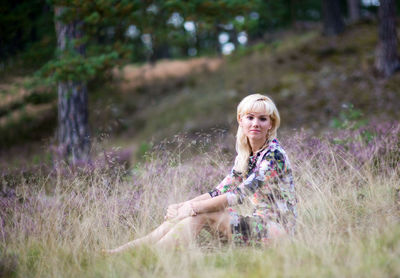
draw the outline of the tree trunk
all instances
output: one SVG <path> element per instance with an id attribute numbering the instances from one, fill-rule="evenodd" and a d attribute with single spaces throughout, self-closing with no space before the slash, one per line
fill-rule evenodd
<path id="1" fill-rule="evenodd" d="M 344 24 L 343 19 L 341 15 L 340 8 L 340 1 L 338 0 L 323 0 L 322 2 L 323 16 L 323 33 L 328 36 L 337 35 L 343 32 L 344 30 Z"/>
<path id="2" fill-rule="evenodd" d="M 379 17 L 380 21 L 379 26 L 379 40 L 376 52 L 375 66 L 379 73 L 381 73 L 384 77 L 388 77 L 392 75 L 400 66 L 399 59 L 397 55 L 397 45 L 396 20 L 396 11 L 395 0 L 381 0 L 379 10 Z"/>
<path id="3" fill-rule="evenodd" d="M 289 0 L 288 3 L 288 8 L 290 16 L 290 25 L 293 26 L 296 21 L 296 4 L 297 0 Z"/>
<path id="4" fill-rule="evenodd" d="M 360 0 L 347 0 L 348 11 L 349 21 L 352 22 L 356 22 L 360 20 L 360 11 L 361 13 L 360 4 Z"/>
<path id="5" fill-rule="evenodd" d="M 157 43 L 153 48 L 153 52 L 150 58 L 150 62 L 153 64 L 158 60 L 163 59 L 167 59 L 171 58 L 169 45 L 165 42 L 164 42 L 160 44 Z"/>
<path id="6" fill-rule="evenodd" d="M 221 56 L 223 55 L 223 47 L 220 43 L 219 40 L 219 36 L 220 34 L 223 30 L 220 25 L 219 21 L 217 20 L 215 20 L 214 25 L 214 30 L 212 30 L 216 33 L 214 33 L 215 43 L 215 50 L 216 50 L 218 55 Z"/>
<path id="7" fill-rule="evenodd" d="M 88 119 L 88 106 L 87 87 L 85 82 L 72 81 L 58 82 L 58 140 L 61 153 L 65 160 L 74 165 L 78 163 L 86 163 L 89 158 L 90 145 Z M 80 55 L 85 56 L 85 45 L 74 46 L 71 40 L 82 38 L 83 34 L 83 25 L 82 21 L 75 20 L 71 22 L 67 23 L 56 20 L 56 24 L 57 43 L 58 49 L 61 54 L 65 51 L 70 50 L 74 51 Z M 60 16 L 64 11 L 64 7 L 55 7 L 55 13 L 56 17 Z"/>

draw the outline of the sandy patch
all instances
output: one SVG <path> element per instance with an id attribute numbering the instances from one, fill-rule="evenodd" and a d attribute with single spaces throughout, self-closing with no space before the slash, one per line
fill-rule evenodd
<path id="1" fill-rule="evenodd" d="M 194 58 L 196 59 L 184 60 L 162 60 L 153 65 L 149 64 L 141 66 L 128 65 L 120 70 L 116 69 L 113 71 L 114 77 L 121 80 L 120 85 L 120 91 L 127 92 L 136 88 L 155 81 L 164 81 L 170 78 L 181 78 L 193 73 L 208 72 L 214 72 L 219 68 L 222 62 L 222 58 Z"/>

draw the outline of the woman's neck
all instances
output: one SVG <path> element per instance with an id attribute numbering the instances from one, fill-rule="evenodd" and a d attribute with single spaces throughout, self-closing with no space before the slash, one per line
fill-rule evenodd
<path id="1" fill-rule="evenodd" d="M 263 147 L 266 141 L 250 141 L 249 139 L 249 141 L 253 155 L 255 153 Z"/>

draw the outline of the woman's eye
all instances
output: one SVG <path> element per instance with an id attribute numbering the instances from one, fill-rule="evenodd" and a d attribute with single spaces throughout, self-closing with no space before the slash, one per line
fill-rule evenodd
<path id="1" fill-rule="evenodd" d="M 268 119 L 266 118 L 261 118 L 261 121 L 266 121 Z"/>
<path id="2" fill-rule="evenodd" d="M 253 118 L 253 116 L 247 116 L 247 119 L 252 120 Z"/>

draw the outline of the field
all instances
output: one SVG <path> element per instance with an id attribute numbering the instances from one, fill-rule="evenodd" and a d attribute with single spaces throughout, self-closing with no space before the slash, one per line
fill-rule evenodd
<path id="1" fill-rule="evenodd" d="M 114 165 L 112 158 L 106 166 L 75 172 L 50 171 L 47 176 L 41 175 L 20 176 L 21 182 L 14 188 L 9 187 L 4 178 L 1 199 L 1 275 L 15 277 L 151 277 L 241 277 L 245 275 L 252 277 L 318 277 L 322 276 L 349 277 L 394 277 L 400 275 L 400 231 L 399 218 L 400 208 L 399 167 L 400 125 L 366 125 L 362 131 L 347 129 L 328 134 L 321 140 L 304 131 L 299 131 L 286 138 L 282 134 L 282 141 L 290 156 L 295 172 L 298 200 L 298 220 L 297 233 L 293 238 L 273 243 L 266 248 L 234 246 L 220 243 L 205 232 L 201 234 L 197 243 L 189 247 L 175 250 L 161 250 L 148 246 L 113 256 L 103 256 L 100 249 L 113 247 L 144 234 L 161 223 L 167 205 L 172 202 L 182 201 L 212 188 L 228 170 L 233 157 L 222 151 L 223 134 L 216 134 L 212 137 L 200 136 L 195 140 L 189 140 L 183 136 L 155 148 L 147 153 L 145 162 L 128 169 Z M 194 159 L 184 158 L 194 153 Z"/>
<path id="2" fill-rule="evenodd" d="M 114 83 L 90 87 L 90 121 L 93 139 L 93 163 L 84 169 L 72 169 L 57 160 L 57 154 L 52 147 L 56 113 L 55 96 L 47 91 L 29 92 L 22 88 L 21 78 L 1 79 L 0 128 L 1 133 L 0 168 L 0 277 L 307 277 L 400 277 L 400 174 L 399 73 L 387 80 L 379 79 L 372 70 L 375 45 L 377 41 L 375 26 L 370 23 L 349 26 L 345 33 L 333 39 L 323 37 L 315 30 L 300 33 L 286 32 L 271 42 L 256 44 L 227 58 L 203 59 L 182 62 L 162 62 L 158 66 L 129 66 L 115 75 Z M 103 255 L 101 249 L 114 247 L 146 234 L 162 223 L 168 204 L 183 201 L 210 190 L 228 173 L 234 159 L 235 107 L 241 98 L 251 92 L 264 92 L 276 100 L 283 121 L 278 136 L 290 159 L 294 172 L 298 204 L 297 232 L 294 237 L 271 243 L 267 248 L 235 246 L 221 243 L 206 232 L 201 233 L 196 244 L 175 250 L 162 250 L 147 246 L 112 256 Z M 131 78 L 151 80 L 138 84 Z M 170 71 L 174 64 L 180 71 Z"/>

